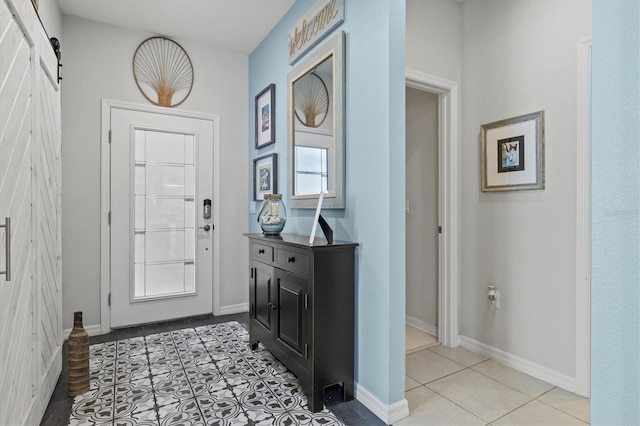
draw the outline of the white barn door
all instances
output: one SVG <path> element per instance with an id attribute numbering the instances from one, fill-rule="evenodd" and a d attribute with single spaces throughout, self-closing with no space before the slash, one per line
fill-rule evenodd
<path id="1" fill-rule="evenodd" d="M 36 245 L 35 304 L 35 329 L 38 345 L 34 350 L 38 355 L 35 384 L 41 395 L 51 395 L 54 389 L 62 368 L 61 345 L 63 338 L 62 326 L 61 221 L 61 133 L 60 88 L 57 79 L 57 61 L 45 32 L 39 32 L 41 50 L 38 63 L 40 69 L 36 72 L 37 80 L 37 94 L 33 98 L 36 113 L 32 128 L 35 136 L 34 151 L 34 169 L 36 173 L 34 184 L 36 188 L 33 205 L 36 206 L 33 220 L 36 225 L 34 241 Z M 36 412 L 44 413 L 49 398 L 44 401 L 37 401 Z"/>
<path id="2" fill-rule="evenodd" d="M 11 229 L 8 253 L 6 242 L 7 230 L 0 227 L 0 271 L 10 270 L 12 276 L 0 275 L 0 424 L 39 424 L 60 372 L 62 335 L 61 327 L 60 172 L 60 101 L 56 59 L 45 33 L 30 2 L 21 0 L 0 0 L 0 131 L 0 224 L 10 217 Z"/>
<path id="3" fill-rule="evenodd" d="M 0 274 L 0 424 L 19 424 L 32 403 L 33 378 L 31 372 L 35 356 L 32 350 L 32 337 L 34 330 L 32 316 L 34 294 L 32 274 L 33 254 L 31 241 L 32 221 L 31 207 L 32 191 L 31 167 L 32 155 L 31 118 L 33 114 L 30 99 L 34 82 L 32 78 L 31 65 L 32 46 L 30 41 L 25 37 L 21 23 L 17 22 L 7 2 L 1 1 L 0 6 L 0 52 L 0 148 L 0 223 L 4 224 L 7 217 L 11 219 L 10 264 L 6 265 L 6 229 L 0 229 L 0 270 L 11 270 L 11 280 L 6 282 L 6 276 Z"/>

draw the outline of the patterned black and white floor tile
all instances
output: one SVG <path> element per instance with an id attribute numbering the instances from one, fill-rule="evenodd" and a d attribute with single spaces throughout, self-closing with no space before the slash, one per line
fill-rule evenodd
<path id="1" fill-rule="evenodd" d="M 306 398 L 293 374 L 261 346 L 255 352 L 249 349 L 249 334 L 238 322 L 229 322 L 92 345 L 90 349 L 90 366 L 91 378 L 90 391 L 75 398 L 69 424 L 74 425 L 154 426 L 177 425 L 193 426 L 200 425 L 277 425 L 281 426 L 308 425 L 334 426 L 343 424 L 327 409 L 314 414 L 308 410 Z"/>

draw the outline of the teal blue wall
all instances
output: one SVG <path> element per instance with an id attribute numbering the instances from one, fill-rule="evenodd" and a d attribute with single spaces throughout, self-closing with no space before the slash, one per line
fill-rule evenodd
<path id="1" fill-rule="evenodd" d="M 640 1 L 593 0 L 592 109 L 592 344 L 592 425 L 640 425 L 640 187 Z"/>
<path id="2" fill-rule="evenodd" d="M 346 110 L 346 209 L 323 212 L 332 228 L 336 239 L 358 241 L 356 281 L 356 382 L 384 403 L 390 404 L 404 399 L 405 243 L 404 218 L 405 170 L 405 87 L 404 79 L 405 59 L 405 0 L 345 0 L 344 22 L 337 30 L 346 32 Z M 257 151 L 254 147 L 254 109 L 249 113 L 249 172 L 252 173 L 253 159 L 272 152 L 278 153 L 278 192 L 288 195 L 287 110 L 287 75 L 292 68 L 288 63 L 287 31 L 315 1 L 311 0 L 297 0 L 290 10 L 249 57 L 249 104 L 254 105 L 254 96 L 271 83 L 276 83 L 276 144 Z M 313 211 L 289 208 L 285 232 L 308 235 L 312 225 Z M 259 232 L 255 214 L 248 214 L 250 232 Z M 247 191 L 252 200 L 252 185 Z"/>

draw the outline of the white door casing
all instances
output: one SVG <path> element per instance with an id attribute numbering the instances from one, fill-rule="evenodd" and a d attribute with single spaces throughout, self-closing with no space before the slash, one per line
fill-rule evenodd
<path id="1" fill-rule="evenodd" d="M 213 198 L 212 164 L 213 160 L 213 121 L 112 108 L 111 119 L 111 327 L 115 328 L 212 312 L 212 290 L 213 238 L 212 219 L 203 218 L 203 200 Z"/>
<path id="2" fill-rule="evenodd" d="M 57 61 L 47 36 L 30 2 L 5 0 L 0 2 L 0 129 L 0 222 L 4 223 L 5 217 L 11 217 L 11 280 L 0 274 L 0 424 L 39 424 L 61 371 L 62 364 L 61 279 L 60 87 L 57 80 Z M 6 270 L 5 230 L 0 232 L 0 270 Z"/>
<path id="3" fill-rule="evenodd" d="M 577 115 L 577 179 L 576 262 L 576 393 L 584 397 L 590 397 L 591 386 L 590 382 L 591 354 L 591 216 L 591 88 L 591 52 L 592 40 L 590 37 L 578 42 Z"/>

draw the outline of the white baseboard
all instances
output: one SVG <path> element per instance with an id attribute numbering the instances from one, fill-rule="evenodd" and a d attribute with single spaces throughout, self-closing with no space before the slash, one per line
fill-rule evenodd
<path id="1" fill-rule="evenodd" d="M 242 303 L 240 304 L 224 306 L 220 307 L 220 315 L 225 315 L 241 313 L 248 312 L 249 310 L 249 303 Z"/>
<path id="2" fill-rule="evenodd" d="M 438 337 L 438 326 L 431 324 L 410 316 L 406 316 L 406 323 L 411 326 L 418 329 L 423 331 L 433 336 Z"/>
<path id="3" fill-rule="evenodd" d="M 95 336 L 103 334 L 102 329 L 100 324 L 98 324 L 94 325 L 84 326 L 85 331 L 87 332 L 89 336 Z M 67 329 L 63 330 L 63 336 L 64 336 L 63 340 L 67 340 L 72 330 L 72 328 Z"/>
<path id="4" fill-rule="evenodd" d="M 574 393 L 576 392 L 576 379 L 523 358 L 494 347 L 485 344 L 465 336 L 460 336 L 460 340 L 461 346 L 473 352 L 487 356 L 503 365 L 513 368 L 519 371 Z"/>
<path id="5" fill-rule="evenodd" d="M 389 405 L 383 403 L 363 387 L 356 383 L 355 392 L 355 398 L 364 405 L 378 417 L 388 425 L 390 425 L 409 415 L 409 410 L 408 401 L 404 399 L 393 404 Z"/>

